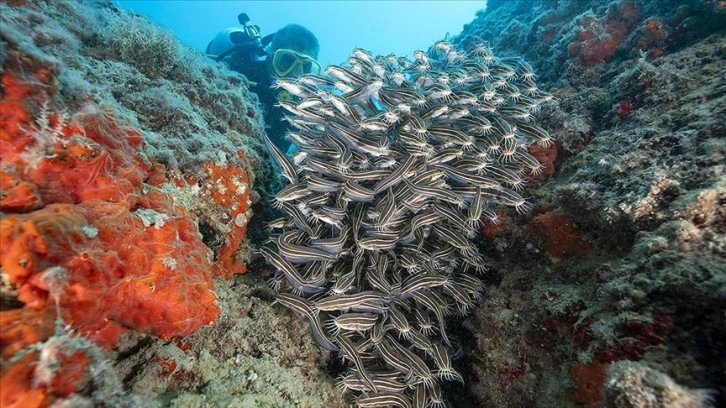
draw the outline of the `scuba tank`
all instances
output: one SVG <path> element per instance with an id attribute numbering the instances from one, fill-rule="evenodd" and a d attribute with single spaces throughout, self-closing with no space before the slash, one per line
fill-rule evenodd
<path id="1" fill-rule="evenodd" d="M 247 64 L 265 60 L 266 54 L 265 47 L 272 39 L 273 35 L 269 35 L 264 38 L 261 37 L 259 26 L 251 23 L 249 16 L 245 13 L 239 13 L 238 18 L 241 27 L 230 27 L 217 34 L 215 38 L 208 44 L 205 53 L 216 61 L 221 61 L 228 57 L 232 57 L 236 64 Z"/>

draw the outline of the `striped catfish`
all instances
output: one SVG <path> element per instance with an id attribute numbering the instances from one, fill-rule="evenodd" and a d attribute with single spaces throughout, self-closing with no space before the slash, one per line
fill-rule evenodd
<path id="1" fill-rule="evenodd" d="M 331 206 L 327 205 L 321 205 L 320 210 L 333 219 L 341 221 L 347 217 L 347 213 L 346 209 Z"/>
<path id="2" fill-rule="evenodd" d="M 471 228 L 477 227 L 481 219 L 484 208 L 485 203 L 484 202 L 482 191 L 480 187 L 476 187 L 476 193 L 472 199 L 469 205 L 468 209 L 467 220 L 466 220 Z"/>
<path id="3" fill-rule="evenodd" d="M 428 354 L 433 351 L 432 347 L 432 342 L 425 334 L 418 330 L 411 330 L 409 334 L 409 338 L 408 339 L 414 347 Z"/>
<path id="4" fill-rule="evenodd" d="M 469 240 L 464 237 L 460 235 L 455 231 L 449 228 L 442 225 L 436 225 L 433 229 L 436 233 L 441 239 L 465 253 L 468 252 L 475 251 L 476 250 Z"/>
<path id="5" fill-rule="evenodd" d="M 515 160 L 524 164 L 526 169 L 529 170 L 530 174 L 535 175 L 535 176 L 541 174 L 545 168 L 543 164 L 538 161 L 539 160 L 523 149 L 518 149 L 514 155 L 514 160 Z"/>
<path id="6" fill-rule="evenodd" d="M 439 325 L 440 335 L 446 344 L 451 344 L 451 343 L 446 334 L 444 326 L 444 315 L 448 307 L 444 301 L 443 303 L 433 295 L 433 292 L 429 291 L 419 291 L 411 293 L 416 302 L 424 306 L 429 310 L 433 312 L 437 319 Z"/>
<path id="7" fill-rule="evenodd" d="M 408 366 L 411 372 L 417 377 L 419 381 L 423 382 L 425 385 L 430 386 L 435 382 L 433 375 L 424 361 L 417 355 L 399 343 L 399 342 L 388 335 L 387 335 L 382 344 L 386 344 L 386 346 L 392 348 L 392 352 L 396 353 L 401 357 L 408 362 Z"/>
<path id="8" fill-rule="evenodd" d="M 554 140 L 547 131 L 537 125 L 518 121 L 516 124 L 518 131 L 522 134 L 531 137 L 535 139 L 538 145 L 545 147 L 550 146 Z"/>
<path id="9" fill-rule="evenodd" d="M 335 295 L 320 299 L 314 302 L 314 306 L 316 310 L 325 311 L 339 311 L 343 312 L 357 309 L 361 304 L 374 305 L 378 305 L 383 312 L 385 309 L 385 304 L 389 303 L 387 301 L 384 293 L 376 291 L 363 291 L 354 294 L 344 295 Z"/>
<path id="10" fill-rule="evenodd" d="M 353 181 L 348 178 L 343 185 L 343 190 L 346 197 L 350 200 L 354 202 L 372 202 L 375 198 L 375 191 L 368 189 Z"/>
<path id="11" fill-rule="evenodd" d="M 314 279 L 309 280 L 305 279 L 295 267 L 278 253 L 267 247 L 263 247 L 259 251 L 267 261 L 284 274 L 285 278 L 295 291 L 302 293 L 317 293 L 325 290 L 325 276 L 315 276 Z"/>
<path id="12" fill-rule="evenodd" d="M 414 308 L 414 314 L 415 318 L 419 327 L 419 331 L 423 334 L 427 336 L 433 335 L 435 327 L 433 322 L 427 312 L 423 311 L 418 308 Z"/>
<path id="13" fill-rule="evenodd" d="M 505 168 L 501 166 L 490 166 L 484 169 L 485 174 L 503 182 L 512 185 L 517 185 L 521 183 L 523 179 L 521 176 L 512 171 Z"/>
<path id="14" fill-rule="evenodd" d="M 388 335 L 384 335 L 377 345 L 375 350 L 378 356 L 382 358 L 387 364 L 404 375 L 409 376 L 409 372 L 411 371 L 411 364 L 406 355 L 402 355 L 391 343 Z"/>
<path id="15" fill-rule="evenodd" d="M 312 156 L 307 156 L 301 165 L 302 170 L 308 169 L 314 172 L 318 172 L 325 176 L 328 176 L 334 178 L 340 178 L 342 174 L 337 166 L 329 160 L 322 159 Z"/>
<path id="16" fill-rule="evenodd" d="M 275 204 L 274 204 L 276 208 L 281 208 L 283 202 L 286 202 L 296 200 L 311 194 L 314 193 L 303 183 L 295 183 L 289 185 L 278 192 L 275 196 Z"/>
<path id="17" fill-rule="evenodd" d="M 359 353 L 357 348 L 349 337 L 343 334 L 341 334 L 335 337 L 339 345 L 341 354 L 347 359 L 353 362 L 361 378 L 364 382 L 373 392 L 377 392 L 377 387 L 372 378 L 368 373 L 361 359 L 360 353 Z"/>
<path id="18" fill-rule="evenodd" d="M 359 238 L 356 242 L 359 248 L 371 251 L 389 250 L 394 249 L 399 238 L 397 233 L 393 235 L 388 237 L 378 236 L 366 236 Z"/>
<path id="19" fill-rule="evenodd" d="M 509 189 L 503 188 L 498 188 L 495 193 L 497 197 L 503 204 L 514 207 L 518 213 L 523 214 L 529 211 L 531 204 L 526 201 L 520 194 L 515 191 Z"/>
<path id="20" fill-rule="evenodd" d="M 399 336 L 405 339 L 410 339 L 411 333 L 413 330 L 406 316 L 392 304 L 389 306 L 388 315 L 387 313 L 388 320 L 393 328 L 399 333 Z"/>
<path id="21" fill-rule="evenodd" d="M 360 408 L 411 408 L 411 400 L 403 394 L 397 393 L 381 393 L 379 394 L 372 394 L 356 399 L 356 406 Z"/>
<path id="22" fill-rule="evenodd" d="M 442 286 L 446 284 L 448 280 L 446 276 L 435 274 L 417 274 L 410 277 L 403 281 L 401 287 L 401 295 L 405 297 L 412 295 L 415 291 Z"/>
<path id="23" fill-rule="evenodd" d="M 401 164 L 392 172 L 386 177 L 381 180 L 372 190 L 377 194 L 399 183 L 412 172 L 416 173 L 414 168 L 418 161 L 415 156 L 407 155 L 403 158 L 403 163 Z"/>
<path id="24" fill-rule="evenodd" d="M 343 225 L 340 221 L 329 216 L 324 212 L 316 208 L 314 208 L 309 212 L 309 216 L 317 221 L 327 224 L 336 228 L 340 230 L 345 227 Z M 310 204 L 308 201 L 307 205 L 310 206 Z M 323 201 L 323 202 L 327 202 L 327 199 Z M 317 242 L 321 242 L 318 239 Z"/>
<path id="25" fill-rule="evenodd" d="M 455 145 L 460 146 L 466 150 L 467 150 L 474 145 L 474 138 L 468 134 L 450 127 L 431 126 L 427 129 L 431 135 L 442 140 L 444 143 L 451 143 Z"/>
<path id="26" fill-rule="evenodd" d="M 329 192 L 334 193 L 339 191 L 341 187 L 341 182 L 327 179 L 314 173 L 312 173 L 307 176 L 306 183 L 308 189 L 315 192 Z"/>
<path id="27" fill-rule="evenodd" d="M 390 149 L 388 145 L 377 143 L 367 139 L 364 135 L 335 122 L 329 122 L 326 128 L 326 133 L 341 140 L 353 149 L 365 153 L 369 154 L 375 157 L 390 155 Z"/>
<path id="28" fill-rule="evenodd" d="M 436 375 L 449 381 L 456 380 L 463 384 L 464 384 L 463 377 L 451 366 L 451 359 L 447 351 L 446 347 L 439 343 L 433 341 L 431 355 L 437 368 L 435 375 Z"/>
<path id="29" fill-rule="evenodd" d="M 483 188 L 498 188 L 501 184 L 493 179 L 487 177 L 465 172 L 454 167 L 443 164 L 434 165 L 434 168 L 443 171 L 447 177 L 460 183 L 473 185 L 482 187 Z"/>
<path id="30" fill-rule="evenodd" d="M 523 212 L 530 206 L 517 190 L 525 186 L 525 176 L 543 171 L 542 165 L 525 148 L 531 143 L 549 144 L 552 137 L 534 123 L 533 116 L 551 96 L 538 89 L 531 67 L 514 58 L 498 59 L 484 43 L 478 45 L 467 55 L 447 41 L 439 41 L 427 51 L 416 51 L 412 59 L 375 55 L 357 48 L 344 66 L 330 66 L 322 76 L 304 76 L 297 82 L 283 83 L 301 96 L 301 100 L 282 104 L 296 130 L 289 136 L 300 150 L 290 161 L 296 172 L 285 177 L 292 185 L 280 193 L 278 200 L 287 217 L 273 224 L 279 234 L 270 237 L 277 250 L 273 260 L 278 270 L 273 281 L 279 290 L 307 293 L 305 303 L 293 298 L 283 300 L 309 320 L 314 334 L 325 347 L 341 348 L 340 354 L 353 362 L 337 385 L 363 407 L 446 407 L 439 384 L 463 379 L 450 365 L 457 340 L 448 338 L 445 319 L 454 314 L 468 312 L 484 288 L 476 273 L 485 270 L 486 263 L 471 240 L 478 232 L 480 218 L 498 221 L 495 208 L 503 203 Z M 385 366 L 395 371 L 391 377 L 380 369 Z"/>
<path id="31" fill-rule="evenodd" d="M 469 228 L 469 224 L 466 217 L 459 211 L 451 206 L 445 203 L 434 203 L 433 210 L 437 212 L 441 217 L 457 228 L 462 231 L 467 231 Z"/>
<path id="32" fill-rule="evenodd" d="M 370 376 L 373 378 L 373 382 L 380 393 L 402 393 L 408 389 L 408 385 L 402 381 L 400 374 L 396 373 L 397 377 L 387 378 L 376 372 L 370 372 Z M 357 374 L 349 374 L 351 375 L 342 376 L 338 383 L 338 388 L 345 390 L 352 390 L 364 392 L 369 392 L 370 390 Z"/>
<path id="33" fill-rule="evenodd" d="M 461 315 L 465 315 L 473 308 L 474 304 L 473 305 L 474 300 L 462 287 L 452 280 L 451 280 L 445 284 L 443 288 L 444 292 L 453 298 L 456 304 L 458 310 Z"/>
<path id="34" fill-rule="evenodd" d="M 391 297 L 398 294 L 399 289 L 395 285 L 390 283 L 387 278 L 385 272 L 381 272 L 380 268 L 375 268 L 366 272 L 365 276 L 369 283 L 374 289 L 386 294 L 386 296 Z"/>
<path id="35" fill-rule="evenodd" d="M 329 351 L 338 351 L 338 347 L 332 342 L 328 335 L 324 330 L 317 313 L 312 309 L 311 304 L 308 300 L 292 294 L 280 293 L 276 295 L 276 302 L 292 310 L 296 313 L 304 317 L 309 321 L 313 335 L 313 336 L 320 346 Z"/>
<path id="36" fill-rule="evenodd" d="M 318 248 L 323 251 L 333 255 L 335 255 L 343 253 L 345 249 L 345 245 L 348 239 L 350 229 L 347 225 L 341 227 L 340 233 L 336 236 L 329 238 L 320 238 L 311 240 L 310 246 L 313 247 Z"/>
<path id="37" fill-rule="evenodd" d="M 429 399 L 427 388 L 422 384 L 420 384 L 416 386 L 415 385 L 412 403 L 413 408 L 428 408 L 432 405 L 429 404 L 430 398 Z"/>
<path id="38" fill-rule="evenodd" d="M 297 264 L 318 261 L 334 261 L 338 258 L 338 254 L 334 254 L 306 245 L 298 245 L 293 243 L 291 238 L 294 234 L 290 231 L 285 231 L 280 236 L 278 240 L 278 247 L 281 256 L 288 260 L 289 262 Z"/>
<path id="39" fill-rule="evenodd" d="M 295 169 L 288 159 L 272 141 L 263 133 L 265 144 L 272 156 L 280 167 L 282 171 L 282 175 L 292 184 L 298 183 L 298 178 L 297 173 Z"/>
<path id="40" fill-rule="evenodd" d="M 354 270 L 350 270 L 337 278 L 330 289 L 329 294 L 336 295 L 341 295 L 345 294 L 350 291 L 355 289 L 356 272 Z"/>
<path id="41" fill-rule="evenodd" d="M 355 86 L 362 86 L 367 83 L 366 79 L 348 69 L 335 65 L 330 65 L 325 69 L 325 73 L 339 80 L 343 81 L 348 84 Z"/>
<path id="42" fill-rule="evenodd" d="M 448 148 L 439 151 L 427 160 L 427 165 L 430 166 L 436 164 L 440 164 L 448 162 L 458 158 L 464 154 L 463 150 L 459 148 Z"/>
<path id="43" fill-rule="evenodd" d="M 405 183 L 412 192 L 420 196 L 427 198 L 433 198 L 453 204 L 459 206 L 464 206 L 465 203 L 462 197 L 449 189 L 434 188 L 424 185 L 417 185 L 412 183 L 406 179 L 403 179 Z"/>
<path id="44" fill-rule="evenodd" d="M 331 319 L 326 325 L 327 327 L 333 335 L 337 336 L 340 331 L 344 330 L 360 332 L 364 332 L 371 329 L 377 322 L 380 317 L 380 315 L 368 313 L 345 313 Z"/>

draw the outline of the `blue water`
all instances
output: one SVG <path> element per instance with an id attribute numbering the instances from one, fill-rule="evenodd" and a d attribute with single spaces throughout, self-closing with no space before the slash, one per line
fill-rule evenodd
<path id="1" fill-rule="evenodd" d="M 436 41 L 444 38 L 446 34 L 457 35 L 462 31 L 463 25 L 471 22 L 478 10 L 485 8 L 487 1 L 274 1 L 125 1 L 118 1 L 122 7 L 145 15 L 172 31 L 181 41 L 203 52 L 211 39 L 220 31 L 229 27 L 238 26 L 237 15 L 242 12 L 247 13 L 253 23 L 259 25 L 262 37 L 272 33 L 288 24 L 295 23 L 305 26 L 317 36 L 320 44 L 319 61 L 323 67 L 330 64 L 339 64 L 346 60 L 353 48 L 360 47 L 381 55 L 393 53 L 399 56 L 410 56 L 414 50 L 421 49 L 425 50 Z"/>

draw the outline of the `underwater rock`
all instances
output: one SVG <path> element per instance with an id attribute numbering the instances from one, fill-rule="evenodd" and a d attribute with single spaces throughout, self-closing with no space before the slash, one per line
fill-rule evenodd
<path id="1" fill-rule="evenodd" d="M 467 396 L 453 402 L 463 406 L 574 407 L 601 394 L 587 389 L 602 379 L 603 367 L 624 360 L 638 361 L 658 369 L 689 389 L 713 389 L 713 407 L 726 402 L 725 368 L 717 347 L 726 329 L 723 317 L 723 283 L 726 279 L 724 212 L 725 197 L 723 120 L 726 110 L 723 93 L 724 47 L 723 18 L 726 11 L 721 2 L 708 0 L 688 3 L 632 1 L 557 1 L 496 2 L 497 7 L 482 12 L 451 42 L 471 52 L 477 42 L 487 41 L 497 55 L 523 55 L 537 72 L 540 84 L 558 98 L 554 108 L 544 108 L 538 117 L 539 124 L 559 136 L 554 175 L 531 191 L 539 206 L 531 212 L 539 217 L 503 215 L 501 225 L 485 224 L 486 242 L 481 247 L 491 266 L 484 278 L 489 291 L 464 324 L 473 339 L 465 346 L 476 351 L 461 363 L 472 373 Z M 608 34 L 624 38 L 613 54 L 590 66 L 567 50 L 570 43 L 595 47 L 592 52 L 607 44 Z M 556 247 L 561 257 L 551 256 Z"/>
<path id="2" fill-rule="evenodd" d="M 711 402 L 711 398 L 707 390 L 692 390 L 682 387 L 665 374 L 640 363 L 628 361 L 622 361 L 612 365 L 608 370 L 603 393 L 603 407 L 610 408 L 641 408 L 654 407 L 695 408 L 709 406 Z"/>

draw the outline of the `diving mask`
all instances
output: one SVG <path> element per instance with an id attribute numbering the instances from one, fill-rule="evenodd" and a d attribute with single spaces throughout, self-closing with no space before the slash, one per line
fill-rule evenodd
<path id="1" fill-rule="evenodd" d="M 308 73 L 319 74 L 321 71 L 321 66 L 317 61 L 317 60 L 305 54 L 288 49 L 278 49 L 273 53 L 272 66 L 275 73 L 280 77 L 293 77 Z"/>

